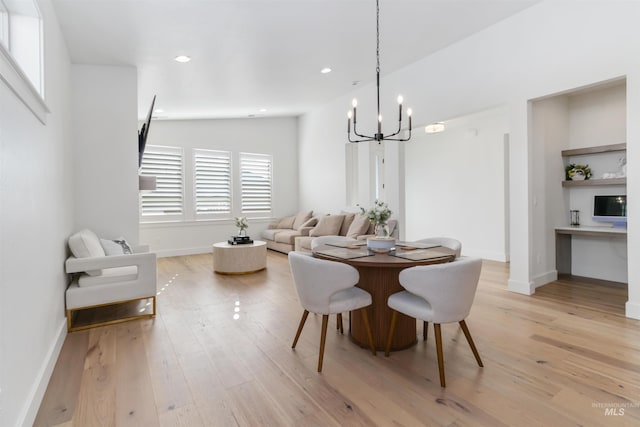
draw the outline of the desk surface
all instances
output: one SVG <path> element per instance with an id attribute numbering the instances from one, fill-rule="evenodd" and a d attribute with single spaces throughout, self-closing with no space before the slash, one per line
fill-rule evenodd
<path id="1" fill-rule="evenodd" d="M 593 226 L 567 226 L 563 227 L 556 227 L 555 230 L 557 234 L 583 235 L 590 236 L 613 236 L 622 237 L 627 235 L 627 229 L 622 227 Z"/>

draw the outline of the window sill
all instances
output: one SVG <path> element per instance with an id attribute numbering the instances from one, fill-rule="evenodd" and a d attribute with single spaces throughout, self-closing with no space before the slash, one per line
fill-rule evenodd
<path id="1" fill-rule="evenodd" d="M 43 99 L 12 57 L 2 45 L 0 45 L 0 78 L 15 94 L 36 117 L 42 124 L 46 125 L 47 114 L 50 112 Z"/>
<path id="2" fill-rule="evenodd" d="M 160 228 L 183 227 L 187 227 L 210 226 L 215 225 L 217 226 L 222 225 L 226 226 L 230 225 L 234 225 L 234 219 L 224 218 L 226 219 L 186 220 L 188 221 L 176 220 L 154 221 L 147 221 L 139 223 L 140 228 Z M 247 218 L 252 223 L 271 223 L 275 218 L 267 217 L 262 218 Z"/>

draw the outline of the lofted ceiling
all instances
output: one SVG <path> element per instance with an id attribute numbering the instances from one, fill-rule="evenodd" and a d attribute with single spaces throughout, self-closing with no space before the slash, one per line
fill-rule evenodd
<path id="1" fill-rule="evenodd" d="M 134 66 L 138 69 L 139 118 L 145 117 L 153 96 L 157 93 L 157 118 L 223 118 L 297 115 L 350 91 L 355 86 L 375 81 L 376 9 L 375 0 L 52 0 L 73 63 Z M 473 34 L 534 4 L 537 0 L 380 0 L 380 38 L 381 72 L 383 76 Z M 188 55 L 193 59 L 184 65 L 173 60 L 177 55 Z M 325 66 L 334 70 L 327 74 L 319 73 Z"/>

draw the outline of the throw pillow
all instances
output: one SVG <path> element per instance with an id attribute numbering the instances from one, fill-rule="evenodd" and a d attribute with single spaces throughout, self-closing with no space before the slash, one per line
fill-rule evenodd
<path id="1" fill-rule="evenodd" d="M 305 222 L 311 218 L 313 213 L 313 211 L 301 211 L 296 215 L 295 220 L 292 227 L 295 230 L 299 230 Z"/>
<path id="2" fill-rule="evenodd" d="M 338 235 L 343 221 L 345 216 L 343 215 L 328 215 L 319 218 L 318 223 L 310 232 L 309 235 L 314 237 L 330 235 Z"/>
<path id="3" fill-rule="evenodd" d="M 313 227 L 317 225 L 318 221 L 318 219 L 313 217 L 309 219 L 304 223 L 300 226 L 298 230 L 299 230 L 306 227 Z"/>
<path id="4" fill-rule="evenodd" d="M 105 253 L 96 234 L 92 230 L 84 229 L 70 236 L 68 243 L 69 248 L 73 255 L 77 258 L 98 257 L 105 256 Z M 86 273 L 92 276 L 98 276 L 102 274 L 102 269 L 87 271 Z"/>
<path id="5" fill-rule="evenodd" d="M 280 220 L 276 228 L 279 229 L 292 229 L 296 217 L 294 216 L 288 216 L 290 217 L 285 217 Z"/>
<path id="6" fill-rule="evenodd" d="M 361 235 L 366 234 L 371 224 L 369 220 L 364 215 L 356 215 L 347 232 L 346 236 L 354 239 Z"/>
<path id="7" fill-rule="evenodd" d="M 355 218 L 356 213 L 351 213 L 343 212 L 341 213 L 345 215 L 345 218 L 342 224 L 339 234 L 341 236 L 346 236 L 351 225 Z"/>
<path id="8" fill-rule="evenodd" d="M 132 250 L 130 245 L 128 243 L 124 238 L 120 237 L 121 238 L 111 240 L 107 239 L 100 239 L 100 242 L 107 256 L 128 254 L 132 254 Z"/>

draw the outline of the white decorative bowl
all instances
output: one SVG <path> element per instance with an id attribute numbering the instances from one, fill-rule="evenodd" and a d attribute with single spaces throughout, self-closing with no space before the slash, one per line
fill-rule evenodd
<path id="1" fill-rule="evenodd" d="M 395 238 L 374 238 L 367 238 L 367 246 L 369 250 L 376 251 L 385 251 L 387 252 L 394 248 L 395 244 Z"/>

